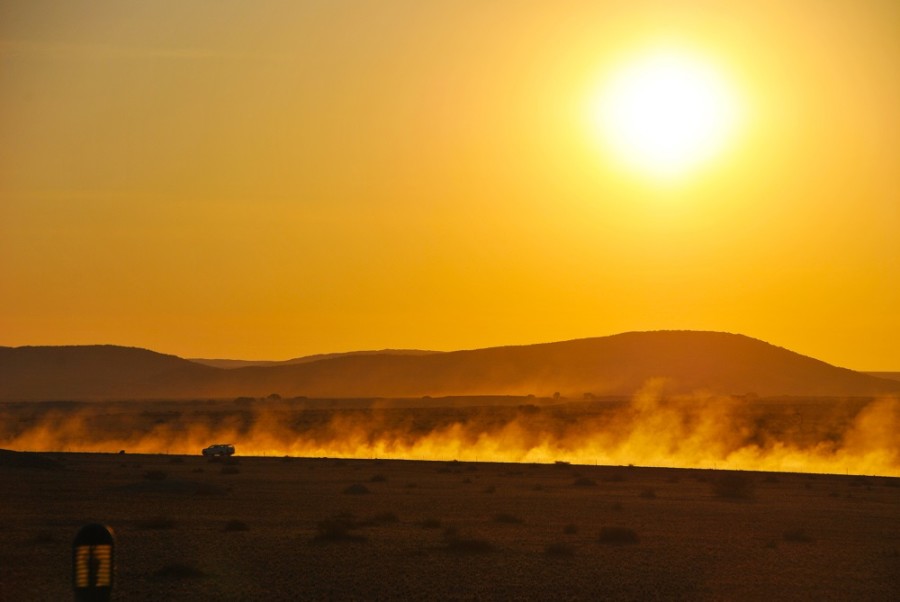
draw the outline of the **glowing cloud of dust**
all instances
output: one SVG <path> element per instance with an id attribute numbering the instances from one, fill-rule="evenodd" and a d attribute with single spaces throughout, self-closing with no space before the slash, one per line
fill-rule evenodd
<path id="1" fill-rule="evenodd" d="M 703 396 L 665 397 L 662 382 L 650 383 L 627 403 L 611 404 L 593 403 L 562 405 L 414 409 L 408 408 L 321 409 L 299 400 L 255 403 L 229 411 L 203 409 L 187 404 L 181 409 L 155 412 L 153 404 L 121 404 L 113 410 L 98 403 L 44 410 L 17 421 L 10 408 L 0 408 L 0 447 L 25 451 L 83 451 L 194 454 L 214 442 L 232 442 L 243 455 L 522 462 L 566 461 L 580 464 L 633 465 L 773 471 L 900 475 L 900 399 L 891 397 L 856 402 L 827 401 L 768 404 L 739 398 Z"/>

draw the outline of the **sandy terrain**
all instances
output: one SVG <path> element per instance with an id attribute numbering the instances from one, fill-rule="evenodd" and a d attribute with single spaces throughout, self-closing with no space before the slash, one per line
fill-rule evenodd
<path id="1" fill-rule="evenodd" d="M 900 590 L 900 478 L 781 474 L 593 466 L 236 457 L 234 464 L 187 456 L 96 454 L 48 454 L 4 454 L 0 458 L 0 600 L 63 600 L 71 597 L 71 541 L 81 524 L 102 520 L 117 533 L 115 600 L 483 599 L 889 600 Z"/>

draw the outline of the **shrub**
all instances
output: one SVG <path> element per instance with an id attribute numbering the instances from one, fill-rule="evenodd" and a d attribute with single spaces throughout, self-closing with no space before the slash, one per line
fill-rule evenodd
<path id="1" fill-rule="evenodd" d="M 596 481 L 587 477 L 578 477 L 573 483 L 574 486 L 579 487 L 596 487 Z"/>
<path id="2" fill-rule="evenodd" d="M 602 527 L 598 539 L 598 543 L 610 545 L 624 545 L 637 544 L 639 540 L 637 533 L 631 528 L 615 526 Z"/>
<path id="3" fill-rule="evenodd" d="M 720 498 L 738 500 L 746 500 L 753 499 L 754 495 L 754 484 L 752 479 L 749 475 L 738 472 L 729 472 L 721 475 L 712 481 L 712 488 L 715 495 Z"/>
<path id="4" fill-rule="evenodd" d="M 355 483 L 345 488 L 343 491 L 344 494 L 355 495 L 361 495 L 370 493 L 370 490 L 365 486 L 359 483 Z"/>
<path id="5" fill-rule="evenodd" d="M 224 527 L 224 531 L 228 532 L 245 531 L 249 531 L 249 526 L 244 521 L 233 519 L 227 522 Z"/>

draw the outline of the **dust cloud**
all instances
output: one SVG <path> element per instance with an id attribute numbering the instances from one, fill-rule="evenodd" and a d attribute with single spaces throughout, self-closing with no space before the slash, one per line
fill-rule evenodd
<path id="1" fill-rule="evenodd" d="M 616 401 L 521 400 L 520 405 L 443 407 L 438 400 L 422 400 L 418 407 L 392 405 L 389 401 L 348 408 L 329 400 L 251 400 L 227 402 L 155 402 L 11 404 L 0 406 L 0 448 L 28 451 L 108 452 L 194 454 L 214 442 L 233 442 L 241 455 L 521 462 L 627 465 L 900 476 L 900 399 L 894 397 L 843 400 L 801 399 L 774 400 L 700 395 L 666 396 L 663 382 L 651 382 L 631 399 Z"/>

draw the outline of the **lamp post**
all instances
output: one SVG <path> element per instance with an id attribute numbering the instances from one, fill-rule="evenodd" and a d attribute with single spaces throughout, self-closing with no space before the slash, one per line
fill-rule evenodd
<path id="1" fill-rule="evenodd" d="M 115 541 L 113 531 L 105 525 L 94 523 L 83 526 L 78 532 L 73 543 L 73 588 L 76 602 L 105 602 L 111 599 L 114 576 L 114 555 Z"/>

